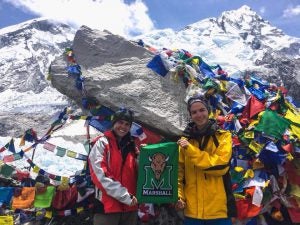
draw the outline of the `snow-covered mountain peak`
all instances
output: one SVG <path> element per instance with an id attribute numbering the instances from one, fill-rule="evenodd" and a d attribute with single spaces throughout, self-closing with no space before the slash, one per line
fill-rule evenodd
<path id="1" fill-rule="evenodd" d="M 38 17 L 40 18 L 36 18 L 14 25 L 13 25 L 0 29 L 0 35 L 9 33 L 14 32 L 21 32 L 26 29 L 38 28 L 38 29 L 51 32 L 51 28 L 56 29 L 60 26 L 63 27 L 69 27 L 69 26 L 63 23 L 61 23 L 45 17 Z"/>
<path id="2" fill-rule="evenodd" d="M 176 32 L 168 29 L 162 30 L 157 30 L 147 34 L 138 37 L 138 39 L 142 39 L 145 43 L 157 48 L 168 48 L 172 49 L 177 48 L 181 48 L 190 51 L 192 54 L 201 56 L 210 63 L 217 63 L 224 66 L 228 72 L 235 72 L 236 70 L 253 68 L 255 61 L 262 58 L 266 52 L 281 51 L 284 47 L 286 56 L 290 56 L 298 58 L 300 54 L 295 52 L 295 47 L 292 43 L 299 43 L 300 39 L 285 35 L 282 31 L 271 25 L 249 7 L 245 5 L 238 9 L 224 12 L 217 18 L 208 18 L 189 25 L 183 29 Z"/>
<path id="3" fill-rule="evenodd" d="M 212 36 L 220 34 L 230 36 L 235 35 L 240 37 L 247 42 L 252 42 L 255 38 L 260 39 L 264 37 L 264 35 L 280 37 L 284 37 L 288 35 L 286 35 L 279 29 L 273 26 L 267 21 L 260 16 L 248 6 L 246 4 L 240 8 L 236 10 L 226 11 L 221 14 L 218 18 L 213 18 L 215 17 L 205 19 L 192 24 L 185 27 L 184 30 L 190 30 L 197 31 L 199 35 Z"/>
<path id="4" fill-rule="evenodd" d="M 50 86 L 46 79 L 49 66 L 56 56 L 60 56 L 66 47 L 71 47 L 76 30 L 65 24 L 52 21 L 43 18 L 35 19 L 16 25 L 7 27 L 0 30 L 0 99 L 1 111 L 0 116 L 10 114 L 10 115 L 26 113 L 29 111 L 39 114 L 51 114 L 59 108 L 64 107 L 68 102 L 68 98 L 64 96 L 55 89 Z"/>
<path id="5" fill-rule="evenodd" d="M 0 76 L 1 78 L 0 91 L 3 91 L 7 89 L 15 89 L 22 92 L 29 90 L 31 90 L 37 93 L 42 91 L 47 85 L 45 79 L 39 79 L 44 77 L 50 63 L 54 58 L 62 53 L 65 47 L 69 47 L 73 41 L 75 30 L 67 25 L 62 23 L 54 23 L 46 19 L 34 19 L 21 24 L 8 27 L 0 30 Z"/>
<path id="6" fill-rule="evenodd" d="M 227 18 L 228 21 L 232 21 L 246 23 L 250 24 L 257 21 L 262 22 L 264 21 L 262 17 L 260 16 L 248 6 L 246 4 L 238 9 L 229 11 L 224 11 L 221 15 L 220 17 L 223 18 Z"/>
<path id="7" fill-rule="evenodd" d="M 31 20 L 15 25 L 0 29 L 0 48 L 9 46 L 14 45 L 19 41 L 25 40 L 26 41 L 32 39 L 30 38 L 38 39 L 42 41 L 50 41 L 55 43 L 63 41 L 63 39 L 71 40 L 74 38 L 75 30 L 69 26 L 63 23 L 56 22 L 52 20 L 48 20 L 47 18 L 40 18 Z"/>

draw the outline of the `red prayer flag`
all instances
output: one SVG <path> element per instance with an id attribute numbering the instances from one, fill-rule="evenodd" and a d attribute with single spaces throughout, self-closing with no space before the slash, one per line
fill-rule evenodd
<path id="1" fill-rule="evenodd" d="M 293 146 L 290 142 L 289 144 L 282 146 L 281 145 L 282 149 L 283 149 L 287 152 L 292 153 L 293 151 Z"/>
<path id="2" fill-rule="evenodd" d="M 14 159 L 14 155 L 6 155 L 8 156 L 4 156 L 3 160 L 5 163 L 9 162 L 13 162 L 15 158 Z"/>
<path id="3" fill-rule="evenodd" d="M 48 142 L 44 142 L 46 143 L 43 145 L 44 150 L 45 149 L 53 152 L 56 147 L 56 146 Z"/>
<path id="4" fill-rule="evenodd" d="M 251 119 L 253 117 L 257 114 L 265 110 L 265 103 L 261 101 L 260 101 L 253 95 L 252 94 L 250 101 L 247 103 L 250 104 L 250 111 L 249 115 Z"/>

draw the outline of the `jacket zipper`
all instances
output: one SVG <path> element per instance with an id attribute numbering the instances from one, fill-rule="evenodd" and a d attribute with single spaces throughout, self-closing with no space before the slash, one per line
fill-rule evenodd
<path id="1" fill-rule="evenodd" d="M 121 169 L 121 184 L 123 184 L 123 168 L 125 163 L 125 159 L 124 161 L 121 150 L 120 151 L 122 160 Z M 125 212 L 125 206 L 126 205 L 122 204 L 123 206 L 122 207 L 122 211 Z"/>

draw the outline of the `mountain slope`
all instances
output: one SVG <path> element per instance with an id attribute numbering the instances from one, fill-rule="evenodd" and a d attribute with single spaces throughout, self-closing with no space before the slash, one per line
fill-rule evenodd
<path id="1" fill-rule="evenodd" d="M 22 115 L 24 123 L 23 126 L 30 125 L 35 125 L 37 124 L 26 123 L 26 117 L 28 121 L 37 119 L 37 123 L 41 118 L 52 117 L 53 113 L 64 107 L 68 104 L 68 98 L 64 96 L 50 86 L 46 79 L 48 68 L 51 62 L 56 57 L 62 54 L 65 47 L 69 47 L 72 43 L 75 34 L 75 30 L 65 24 L 57 23 L 43 18 L 31 20 L 14 26 L 8 27 L 0 30 L 0 76 L 1 80 L 0 89 L 0 103 L 1 107 L 0 120 L 1 134 L 7 134 L 11 133 L 11 129 L 15 130 L 20 128 L 25 129 L 14 122 Z"/>

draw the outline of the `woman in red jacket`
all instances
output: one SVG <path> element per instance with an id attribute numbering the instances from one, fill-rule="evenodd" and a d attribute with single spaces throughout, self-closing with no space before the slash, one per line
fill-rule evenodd
<path id="1" fill-rule="evenodd" d="M 100 136 L 91 150 L 89 157 L 89 166 L 92 180 L 95 186 L 95 196 L 98 207 L 94 217 L 94 225 L 133 225 L 137 223 L 137 200 L 135 196 L 136 194 L 137 172 L 137 163 L 136 159 L 137 153 L 134 141 L 130 134 L 130 130 L 133 119 L 133 113 L 125 108 L 116 112 L 113 117 L 113 125 L 111 130 L 104 132 L 104 135 Z"/>

